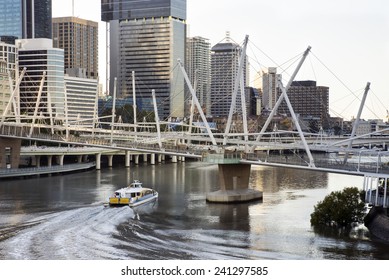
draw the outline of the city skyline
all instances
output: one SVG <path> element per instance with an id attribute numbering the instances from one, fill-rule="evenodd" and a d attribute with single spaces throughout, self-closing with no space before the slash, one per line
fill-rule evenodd
<path id="1" fill-rule="evenodd" d="M 298 0 L 291 3 L 285 0 L 276 3 L 248 0 L 242 1 L 240 9 L 235 2 L 194 0 L 188 0 L 188 37 L 200 36 L 209 39 L 213 46 L 224 39 L 226 31 L 230 31 L 231 37 L 240 44 L 246 34 L 250 36 L 248 51 L 251 67 L 250 72 L 263 71 L 268 67 L 290 67 L 283 74 L 284 81 L 287 81 L 295 66 L 284 63 L 302 53 L 308 46 L 312 46 L 312 52 L 296 79 L 301 80 L 316 80 L 318 85 L 330 87 L 330 112 L 332 116 L 339 116 L 349 119 L 357 113 L 363 91 L 367 82 L 371 82 L 371 90 L 362 117 L 366 119 L 371 118 L 378 118 L 386 120 L 386 109 L 389 109 L 389 96 L 385 81 L 385 66 L 389 60 L 389 39 L 381 34 L 389 28 L 389 20 L 386 15 L 389 11 L 389 4 L 382 0 L 373 0 L 367 5 L 362 1 L 323 1 L 312 6 L 307 0 Z M 75 1 L 74 15 L 82 18 L 99 22 L 100 42 L 100 72 L 101 80 L 105 79 L 105 24 L 100 21 L 100 0 Z M 72 0 L 53 0 L 53 17 L 68 16 L 72 15 Z"/>

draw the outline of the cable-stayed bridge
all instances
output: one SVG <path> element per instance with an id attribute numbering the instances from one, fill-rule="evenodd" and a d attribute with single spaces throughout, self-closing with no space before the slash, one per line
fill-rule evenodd
<path id="1" fill-rule="evenodd" d="M 158 105 L 153 91 L 155 122 L 127 124 L 115 122 L 115 105 L 113 109 L 111 122 L 100 125 L 98 116 L 93 120 L 92 125 L 75 124 L 66 118 L 66 105 L 63 119 L 59 120 L 52 111 L 50 104 L 46 104 L 48 116 L 37 115 L 41 105 L 41 93 L 37 95 L 36 106 L 30 115 L 18 114 L 18 98 L 15 89 L 1 118 L 0 127 L 0 137 L 4 139 L 19 139 L 34 142 L 48 142 L 71 146 L 83 146 L 114 150 L 129 151 L 200 159 L 206 162 L 219 164 L 219 174 L 223 185 L 221 189 L 225 192 L 247 189 L 249 172 L 245 166 L 255 165 L 278 166 L 358 175 L 373 174 L 379 176 L 389 173 L 389 154 L 386 150 L 389 138 L 379 135 L 372 134 L 356 136 L 356 129 L 363 107 L 363 101 L 350 138 L 332 137 L 321 134 L 307 134 L 303 132 L 287 95 L 288 90 L 310 51 L 309 46 L 285 88 L 279 79 L 278 86 L 282 91 L 281 95 L 260 132 L 256 133 L 248 133 L 246 110 L 242 101 L 243 132 L 237 133 L 231 132 L 237 96 L 240 92 L 244 101 L 243 81 L 237 78 L 232 96 L 232 101 L 225 132 L 217 133 L 209 125 L 194 90 L 181 62 L 178 63 L 192 96 L 192 104 L 197 110 L 201 118 L 200 124 L 194 124 L 192 115 L 188 123 L 181 123 L 182 131 L 169 131 L 169 122 L 160 122 L 158 115 Z M 295 131 L 267 131 L 282 101 L 286 102 L 296 128 Z M 246 38 L 241 56 L 237 77 L 241 77 L 243 72 L 243 64 L 248 38 Z M 247 198 L 240 199 L 245 201 L 259 198 L 257 194 L 249 193 Z M 370 84 L 367 84 L 365 92 L 366 97 Z M 238 192 L 230 195 L 246 196 Z M 209 199 L 220 201 L 213 197 Z"/>

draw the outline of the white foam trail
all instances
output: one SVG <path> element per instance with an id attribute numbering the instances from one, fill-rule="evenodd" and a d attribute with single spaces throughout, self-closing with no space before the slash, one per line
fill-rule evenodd
<path id="1" fill-rule="evenodd" d="M 103 206 L 96 206 L 66 211 L 45 216 L 43 221 L 38 225 L 22 231 L 14 237 L 1 243 L 2 251 L 6 259 L 110 259 L 122 259 L 126 257 L 126 252 L 120 249 L 121 240 L 112 236 L 118 233 L 117 226 L 128 221 L 134 216 L 134 212 L 129 207 L 117 208 L 103 208 Z"/>

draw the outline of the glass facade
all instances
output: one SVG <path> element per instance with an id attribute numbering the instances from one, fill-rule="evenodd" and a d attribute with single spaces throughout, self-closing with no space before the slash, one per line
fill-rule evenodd
<path id="1" fill-rule="evenodd" d="M 64 50 L 47 47 L 52 44 L 50 39 L 28 39 L 26 40 L 18 40 L 17 43 L 20 47 L 19 52 L 19 69 L 21 70 L 25 67 L 27 71 L 21 83 L 20 88 L 21 103 L 20 105 L 22 114 L 32 115 L 34 111 L 40 84 L 42 78 L 43 72 L 46 72 L 46 77 L 43 88 L 42 95 L 39 107 L 39 111 L 45 116 L 49 117 L 50 107 L 53 113 L 53 117 L 61 119 L 64 117 Z"/>
<path id="2" fill-rule="evenodd" d="M 167 18 L 154 20 L 136 21 L 120 22 L 120 42 L 119 55 L 121 63 L 117 64 L 118 69 L 117 74 L 118 81 L 117 88 L 118 96 L 124 97 L 132 94 L 132 71 L 135 71 L 136 79 L 138 81 L 136 85 L 136 93 L 143 105 L 143 109 L 149 111 L 153 111 L 153 105 L 151 102 L 148 107 L 142 99 L 151 100 L 152 94 L 152 89 L 154 89 L 160 105 L 158 109 L 161 117 L 167 117 L 171 115 L 175 117 L 182 117 L 184 114 L 184 82 L 182 78 L 182 74 L 177 71 L 172 71 L 176 64 L 178 59 L 184 60 L 185 56 L 185 41 L 186 27 L 184 23 Z"/>
<path id="3" fill-rule="evenodd" d="M 178 19 L 185 20 L 186 18 L 186 0 L 152 0 L 154 1 L 146 0 L 101 0 L 102 21 L 121 20 L 126 20 L 146 18 L 161 17 L 167 17 L 171 16 Z"/>
<path id="4" fill-rule="evenodd" d="M 26 9 L 26 16 L 27 38 L 52 38 L 52 0 L 27 0 L 26 3 L 27 8 Z"/>
<path id="5" fill-rule="evenodd" d="M 52 28 L 52 24 L 51 20 L 52 16 L 52 0 L 2 0 L 0 3 L 0 36 L 13 36 L 20 39 L 23 38 L 51 38 Z"/>
<path id="6" fill-rule="evenodd" d="M 22 16 L 22 0 L 2 0 L 0 3 L 0 36 L 14 36 L 18 38 L 22 38 L 23 33 Z"/>
<path id="7" fill-rule="evenodd" d="M 113 83 L 115 76 L 117 80 L 117 96 L 124 98 L 132 95 L 132 71 L 135 71 L 136 79 L 136 91 L 137 99 L 142 105 L 144 110 L 153 111 L 152 97 L 152 90 L 155 90 L 159 106 L 158 110 L 161 118 L 174 117 L 185 117 L 185 97 L 183 76 L 176 65 L 179 58 L 185 63 L 186 27 L 186 0 L 163 0 L 147 1 L 143 0 L 111 1 L 102 0 L 102 19 L 110 22 L 110 74 L 111 80 L 109 92 L 113 93 Z"/>

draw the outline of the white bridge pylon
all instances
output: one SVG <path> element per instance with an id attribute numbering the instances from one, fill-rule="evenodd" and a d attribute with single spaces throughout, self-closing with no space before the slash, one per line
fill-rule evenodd
<path id="1" fill-rule="evenodd" d="M 276 82 L 282 92 L 267 120 L 259 133 L 249 133 L 247 119 L 243 75 L 249 36 L 246 35 L 242 49 L 231 99 L 230 109 L 225 131 L 217 133 L 213 130 L 208 122 L 198 98 L 181 60 L 177 62 L 191 94 L 192 100 L 201 118 L 202 124 L 192 125 L 193 115 L 188 126 L 182 122 L 183 131 L 163 131 L 162 127 L 169 127 L 171 123 L 159 120 L 155 95 L 156 91 L 152 90 L 154 110 L 156 118 L 155 122 L 137 122 L 136 114 L 135 72 L 133 78 L 134 124 L 117 122 L 115 109 L 116 89 L 116 81 L 113 96 L 112 116 L 97 117 L 97 93 L 96 97 L 96 111 L 93 120 L 88 119 L 90 126 L 69 118 L 66 109 L 67 100 L 65 91 L 65 111 L 64 118 L 59 121 L 59 117 L 52 113 L 51 98 L 47 98 L 47 102 L 41 102 L 41 94 L 37 92 L 35 109 L 32 116 L 18 114 L 20 98 L 17 98 L 18 87 L 25 72 L 24 70 L 12 91 L 8 104 L 1 117 L 0 130 L 0 136 L 35 140 L 50 141 L 58 143 L 102 147 L 107 148 L 169 154 L 168 153 L 186 156 L 200 157 L 210 151 L 222 154 L 228 149 L 235 150 L 241 154 L 252 155 L 259 150 L 267 151 L 272 150 L 304 150 L 308 158 L 303 164 L 309 168 L 315 169 L 318 164 L 313 158 L 311 150 L 343 152 L 351 150 L 350 144 L 352 140 L 328 139 L 321 140 L 320 147 L 314 145 L 317 141 L 303 132 L 287 93 L 292 83 L 310 52 L 311 46 L 306 49 L 290 79 L 284 88 L 281 79 Z M 286 131 L 266 132 L 283 100 L 286 102 L 297 131 Z M 233 116 L 239 91 L 241 95 L 243 133 L 233 132 Z M 271 136 L 275 133 L 279 135 L 289 135 L 283 137 L 284 143 L 278 142 L 273 144 Z M 50 122 L 38 121 L 44 118 L 37 113 L 42 107 L 49 113 L 44 119 L 50 118 Z M 180 151 L 172 152 L 171 146 L 180 147 Z M 356 142 L 363 141 L 358 137 L 351 138 Z M 192 132 L 193 125 L 197 128 L 197 132 Z M 112 120 L 104 122 L 103 118 Z M 43 74 L 41 85 L 45 78 Z M 258 156 L 257 162 L 261 162 Z M 295 139 L 294 135 L 300 136 Z"/>

